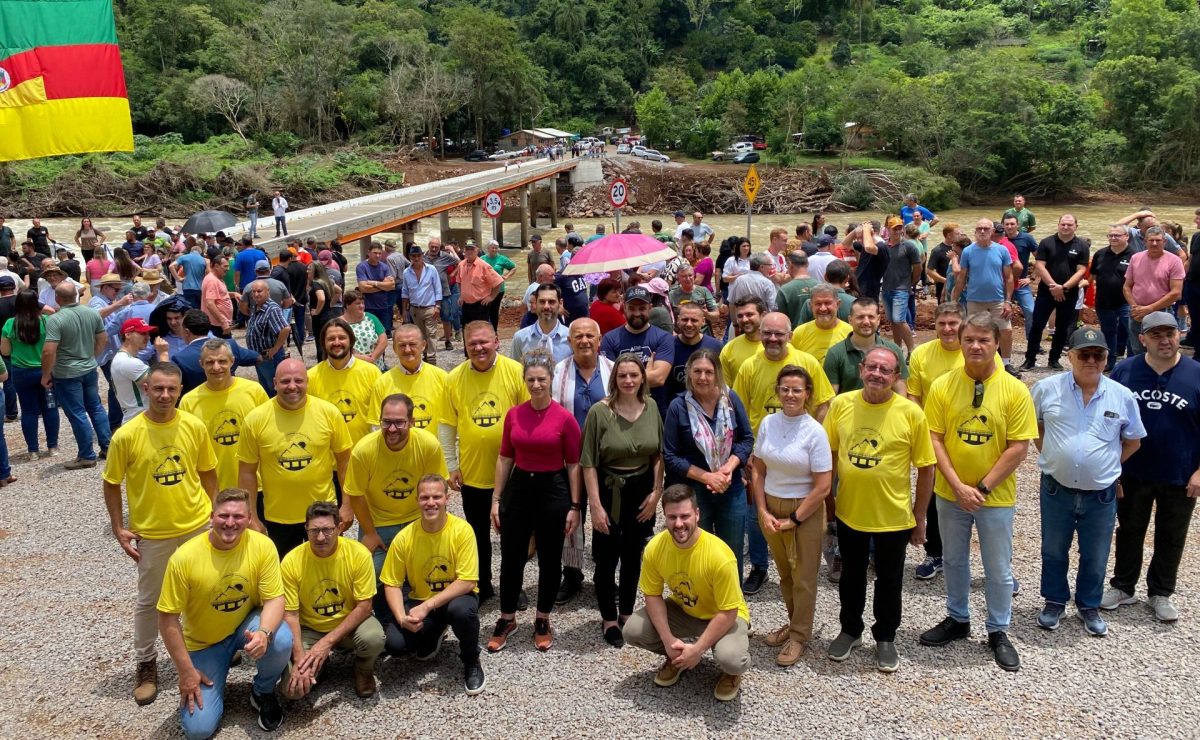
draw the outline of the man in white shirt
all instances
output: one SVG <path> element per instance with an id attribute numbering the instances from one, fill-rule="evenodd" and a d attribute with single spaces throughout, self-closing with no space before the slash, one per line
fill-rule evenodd
<path id="1" fill-rule="evenodd" d="M 120 330 L 122 344 L 120 349 L 113 357 L 111 367 L 112 384 L 122 411 L 122 424 L 129 422 L 147 408 L 147 401 L 140 387 L 141 382 L 149 371 L 148 365 L 137 357 L 150 343 L 150 334 L 156 330 L 140 318 L 130 318 L 123 323 Z M 154 343 L 159 362 L 168 362 L 168 345 L 164 339 L 158 338 Z"/>
<path id="2" fill-rule="evenodd" d="M 286 215 L 288 205 L 288 201 L 282 195 L 280 190 L 275 190 L 272 202 L 272 206 L 276 232 L 275 237 L 287 236 Z"/>

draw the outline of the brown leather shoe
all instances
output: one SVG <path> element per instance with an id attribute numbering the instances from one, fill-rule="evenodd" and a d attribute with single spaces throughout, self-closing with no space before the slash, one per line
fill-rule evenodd
<path id="1" fill-rule="evenodd" d="M 714 688 L 714 697 L 720 701 L 730 701 L 737 697 L 742 679 L 742 675 L 734 675 L 722 673 Z"/>
<path id="2" fill-rule="evenodd" d="M 674 685 L 678 680 L 682 670 L 672 664 L 671 660 L 668 658 L 656 673 L 654 678 L 654 682 L 657 686 L 666 688 Z"/>
<path id="3" fill-rule="evenodd" d="M 144 706 L 154 702 L 158 694 L 157 677 L 157 663 L 155 659 L 138 663 L 137 668 L 133 696 L 137 705 Z"/>
<path id="4" fill-rule="evenodd" d="M 776 630 L 767 634 L 765 638 L 765 644 L 770 647 L 779 647 L 784 645 L 788 640 L 790 633 L 790 624 L 785 624 Z"/>
<path id="5" fill-rule="evenodd" d="M 777 666 L 786 667 L 796 664 L 803 655 L 806 649 L 806 645 L 795 640 L 787 639 L 776 659 Z"/>
<path id="6" fill-rule="evenodd" d="M 354 676 L 355 690 L 358 697 L 363 698 L 368 698 L 374 695 L 377 689 L 377 684 L 373 669 L 361 669 L 356 667 Z"/>

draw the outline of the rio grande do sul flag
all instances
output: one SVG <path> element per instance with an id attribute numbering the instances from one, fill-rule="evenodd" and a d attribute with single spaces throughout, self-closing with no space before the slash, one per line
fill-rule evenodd
<path id="1" fill-rule="evenodd" d="M 0 162 L 56 155 L 102 151 L 133 151 L 133 136 L 127 93 L 118 46 L 111 0 L 0 0 Z"/>

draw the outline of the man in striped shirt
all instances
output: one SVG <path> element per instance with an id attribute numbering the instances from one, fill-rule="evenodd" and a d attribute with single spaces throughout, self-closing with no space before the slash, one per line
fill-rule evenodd
<path id="1" fill-rule="evenodd" d="M 251 312 L 247 322 L 246 343 L 249 348 L 258 353 L 262 358 L 256 369 L 259 381 L 270 398 L 275 396 L 274 379 L 276 365 L 285 358 L 284 349 L 287 345 L 290 329 L 288 320 L 280 306 L 270 298 L 268 284 L 263 280 L 256 280 L 248 287 L 251 298 Z"/>

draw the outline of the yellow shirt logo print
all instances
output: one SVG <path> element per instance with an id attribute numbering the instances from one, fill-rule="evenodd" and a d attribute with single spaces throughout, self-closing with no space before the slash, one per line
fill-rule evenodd
<path id="1" fill-rule="evenodd" d="M 238 611 L 249 599 L 247 592 L 245 580 L 240 575 L 233 574 L 224 576 L 218 585 L 210 604 L 215 611 L 228 613 Z"/>
<path id="2" fill-rule="evenodd" d="M 439 593 L 455 581 L 454 570 L 452 564 L 445 558 L 435 555 L 427 560 L 425 566 L 425 581 L 432 593 Z"/>
<path id="3" fill-rule="evenodd" d="M 161 461 L 151 475 L 157 484 L 164 486 L 172 486 L 182 482 L 186 475 L 186 471 L 182 462 L 184 458 L 183 452 L 174 447 L 166 447 L 159 450 Z"/>
<path id="4" fill-rule="evenodd" d="M 308 440 L 304 435 L 296 433 L 287 434 L 285 438 L 288 444 L 278 458 L 278 463 L 283 469 L 294 472 L 304 470 L 312 461 L 312 456 L 308 449 Z"/>
<path id="5" fill-rule="evenodd" d="M 986 414 L 974 414 L 956 428 L 956 433 L 960 440 L 969 445 L 978 446 L 988 443 L 994 435 L 988 425 L 988 418 Z"/>
<path id="6" fill-rule="evenodd" d="M 847 457 L 851 464 L 860 469 L 870 469 L 879 465 L 882 459 L 879 451 L 881 446 L 878 436 L 878 431 L 873 429 L 860 429 L 855 432 L 854 437 L 857 441 L 850 445 L 847 451 Z"/>
<path id="7" fill-rule="evenodd" d="M 346 600 L 340 595 L 340 590 L 335 582 L 326 579 L 319 582 L 316 588 L 316 597 L 313 603 L 313 611 L 323 617 L 337 616 L 343 609 Z"/>
<path id="8" fill-rule="evenodd" d="M 482 428 L 491 428 L 500 422 L 504 413 L 500 409 L 500 402 L 498 397 L 485 391 L 474 398 L 470 407 L 470 417 L 475 425 Z"/>

